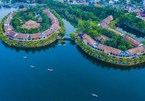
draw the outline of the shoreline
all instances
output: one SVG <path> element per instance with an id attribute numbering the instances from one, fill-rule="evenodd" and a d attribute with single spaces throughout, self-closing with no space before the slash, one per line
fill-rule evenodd
<path id="1" fill-rule="evenodd" d="M 123 68 L 124 67 L 124 68 L 127 68 L 128 67 L 131 68 L 137 66 L 137 65 L 141 65 L 145 63 L 145 61 L 139 62 L 138 63 L 127 64 L 127 62 L 123 64 L 123 63 L 116 63 L 112 60 L 112 62 L 106 61 L 105 59 L 101 59 L 101 57 L 97 57 L 98 54 L 95 55 L 91 52 L 85 50 L 85 48 L 83 48 L 83 45 L 86 46 L 87 48 L 90 48 L 90 50 L 94 51 L 94 49 L 93 49 L 89 46 L 82 42 L 83 45 L 80 45 L 78 42 L 76 42 L 76 45 L 79 46 L 81 50 L 84 51 L 88 55 L 100 61 L 107 63 L 107 64 L 115 65 L 115 66 L 119 66 Z M 114 59 L 110 56 L 110 61 L 111 59 Z M 105 53 L 104 54 L 105 54 Z M 104 55 L 105 56 L 105 55 Z"/>
<path id="2" fill-rule="evenodd" d="M 64 25 L 59 16 L 55 16 L 60 24 L 60 28 L 57 30 L 53 32 L 48 36 L 44 38 L 42 38 L 38 40 L 21 40 L 13 38 L 11 38 L 7 35 L 5 33 L 4 25 L 6 18 L 7 20 L 8 15 L 6 15 L 0 22 L 0 28 L 1 26 L 0 31 L 0 37 L 3 42 L 4 42 L 9 46 L 11 46 L 23 48 L 36 48 L 46 46 L 56 41 L 58 37 L 58 34 L 59 36 L 61 30 L 64 30 L 63 25 Z M 52 23 L 51 27 L 53 25 Z"/>

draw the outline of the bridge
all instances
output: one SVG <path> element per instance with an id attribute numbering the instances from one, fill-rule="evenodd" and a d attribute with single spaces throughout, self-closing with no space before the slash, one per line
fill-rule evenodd
<path id="1" fill-rule="evenodd" d="M 66 35 L 62 37 L 59 36 L 58 39 L 71 40 L 72 40 L 70 36 L 68 35 Z"/>

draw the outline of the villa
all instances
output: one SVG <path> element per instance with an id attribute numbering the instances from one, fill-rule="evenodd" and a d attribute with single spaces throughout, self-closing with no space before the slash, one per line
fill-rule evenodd
<path id="1" fill-rule="evenodd" d="M 138 46 L 142 46 L 144 44 L 142 44 L 138 41 L 134 39 L 127 35 L 125 35 L 124 39 L 128 42 L 130 42 L 133 46 L 138 47 Z"/>
<path id="2" fill-rule="evenodd" d="M 134 48 L 124 51 L 122 51 L 119 49 L 114 48 L 106 45 L 101 44 L 97 42 L 92 38 L 88 35 L 87 34 L 83 34 L 81 37 L 84 43 L 90 46 L 97 51 L 99 51 L 108 55 L 113 56 L 111 57 L 124 58 L 136 58 L 141 55 L 145 54 L 145 48 L 142 44 L 141 47 L 139 43 L 138 45 L 139 42 L 136 43 L 138 46 Z"/>
<path id="3" fill-rule="evenodd" d="M 108 28 L 110 23 L 113 19 L 113 16 L 111 15 L 109 16 L 103 20 L 102 19 L 101 23 L 98 25 L 103 28 Z"/>
<path id="4" fill-rule="evenodd" d="M 96 46 L 97 48 L 97 42 L 88 35 L 86 34 L 85 34 L 81 37 L 83 38 L 83 42 L 85 42 L 85 43 L 90 45 L 91 46 L 95 48 Z"/>
<path id="5" fill-rule="evenodd" d="M 28 34 L 19 34 L 15 37 L 20 41 L 28 40 L 29 36 Z"/>
<path id="6" fill-rule="evenodd" d="M 12 19 L 15 14 L 15 12 L 11 12 L 7 19 L 5 20 L 4 24 L 5 36 L 6 34 L 8 38 L 15 40 L 23 41 L 27 40 L 28 41 L 35 40 L 39 40 L 49 37 L 52 33 L 57 32 L 60 28 L 59 22 L 57 18 L 48 10 L 43 10 L 44 13 L 48 15 L 47 16 L 51 19 L 51 22 L 52 26 L 51 24 L 50 29 L 45 30 L 47 31 L 37 33 L 29 34 L 19 33 L 14 31 L 12 25 L 11 27 L 10 23 Z M 23 23 L 22 27 L 27 29 L 36 28 L 40 27 L 40 24 L 32 20 L 27 21 L 24 25 Z"/>
<path id="7" fill-rule="evenodd" d="M 38 34 L 31 34 L 30 36 L 31 40 L 37 40 L 42 38 L 42 34 L 40 33 L 36 33 Z"/>
<path id="8" fill-rule="evenodd" d="M 27 21 L 24 25 L 23 23 L 22 27 L 27 29 L 38 28 L 40 27 L 40 24 L 32 20 Z"/>

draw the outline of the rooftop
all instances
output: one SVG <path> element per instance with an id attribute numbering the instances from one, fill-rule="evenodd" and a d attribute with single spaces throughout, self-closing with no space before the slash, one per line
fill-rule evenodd
<path id="1" fill-rule="evenodd" d="M 38 28 L 40 27 L 40 24 L 32 20 L 27 21 L 24 25 L 23 23 L 22 27 L 27 29 Z"/>

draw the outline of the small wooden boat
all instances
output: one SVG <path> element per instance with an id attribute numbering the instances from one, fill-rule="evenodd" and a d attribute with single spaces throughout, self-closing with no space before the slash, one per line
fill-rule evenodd
<path id="1" fill-rule="evenodd" d="M 32 68 L 36 67 L 34 65 L 30 65 L 31 69 Z"/>
<path id="2" fill-rule="evenodd" d="M 53 72 L 53 69 L 49 68 L 48 67 L 48 71 Z"/>
<path id="3" fill-rule="evenodd" d="M 98 95 L 94 93 L 90 94 L 94 97 L 98 97 Z"/>
<path id="4" fill-rule="evenodd" d="M 22 58 L 26 59 L 29 57 L 25 56 Z"/>

